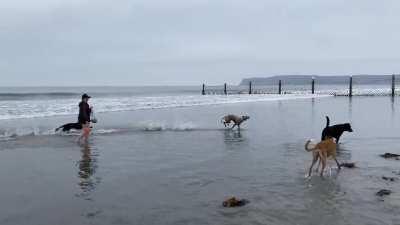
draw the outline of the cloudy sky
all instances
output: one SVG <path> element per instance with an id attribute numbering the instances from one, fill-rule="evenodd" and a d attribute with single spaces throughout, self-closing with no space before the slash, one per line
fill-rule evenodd
<path id="1" fill-rule="evenodd" d="M 237 83 L 244 77 L 265 76 L 280 74 L 381 74 L 400 73 L 400 1 L 396 0 L 250 0 L 53 0 L 2 0 L 0 6 L 0 86 L 41 85 L 175 85 L 207 83 L 215 84 L 224 82 Z"/>

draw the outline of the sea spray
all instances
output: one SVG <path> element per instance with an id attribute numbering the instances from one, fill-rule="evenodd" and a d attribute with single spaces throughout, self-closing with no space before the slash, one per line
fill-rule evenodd
<path id="1" fill-rule="evenodd" d="M 151 121 L 146 121 L 134 124 L 131 125 L 133 130 L 150 131 L 188 131 L 196 129 L 198 127 L 192 122 L 188 122 L 176 123 L 168 124 L 167 122 Z"/>

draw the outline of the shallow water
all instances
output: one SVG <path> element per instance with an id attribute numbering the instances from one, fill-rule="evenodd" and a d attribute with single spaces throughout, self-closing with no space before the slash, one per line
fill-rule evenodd
<path id="1" fill-rule="evenodd" d="M 344 97 L 273 101 L 120 112 L 111 112 L 98 115 L 100 123 L 88 144 L 77 145 L 75 135 L 27 135 L 0 142 L 0 176 L 2 180 L 0 215 L 0 224 L 200 224 L 352 224 L 400 224 L 398 213 L 400 209 L 400 175 L 400 161 L 382 159 L 378 155 L 387 152 L 400 153 L 400 121 L 398 100 L 391 101 L 390 97 L 356 97 L 351 100 Z M 304 151 L 304 142 L 310 138 L 318 139 L 325 124 L 325 115 L 330 115 L 332 123 L 351 122 L 355 132 L 344 134 L 340 147 L 339 160 L 357 163 L 358 169 L 334 170 L 323 179 L 316 175 L 309 179 L 303 178 L 311 161 L 311 155 Z M 252 118 L 244 124 L 241 134 L 223 129 L 219 121 L 225 113 L 248 114 Z M 18 121 L 18 126 L 48 129 L 56 126 L 61 121 L 68 121 L 72 116 L 51 117 Z M 223 200 L 230 196 L 249 199 L 250 205 L 235 209 L 224 209 L 221 205 Z M 393 194 L 383 198 L 376 197 L 375 193 L 383 188 L 393 190 Z M 395 183 L 382 180 L 381 176 L 391 176 L 399 178 Z M 3 121 L 2 126 L 13 127 L 13 121 Z"/>

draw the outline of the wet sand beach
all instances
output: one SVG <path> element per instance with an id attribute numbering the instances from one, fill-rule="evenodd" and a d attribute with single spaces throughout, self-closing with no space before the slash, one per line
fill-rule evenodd
<path id="1" fill-rule="evenodd" d="M 89 224 L 230 224 L 304 224 L 347 225 L 362 224 L 400 224 L 400 187 L 400 161 L 380 158 L 379 154 L 387 152 L 400 153 L 400 115 L 399 100 L 386 97 L 326 97 L 285 100 L 252 102 L 116 112 L 104 112 L 97 115 L 100 122 L 95 127 L 95 132 L 87 144 L 76 144 L 77 135 L 31 135 L 17 136 L 0 142 L 0 176 L 2 186 L 0 190 L 0 224 L 50 225 Z M 309 179 L 305 179 L 306 170 L 311 162 L 311 155 L 304 150 L 304 142 L 310 138 L 319 139 L 325 123 L 325 115 L 329 115 L 332 123 L 351 122 L 355 133 L 345 133 L 341 140 L 338 160 L 346 162 L 356 162 L 357 169 L 334 170 L 323 179 L 316 175 Z M 56 126 L 59 122 L 73 119 L 72 114 L 54 117 L 18 120 L 18 126 L 46 130 Z M 240 133 L 224 129 L 219 119 L 227 113 L 246 114 L 252 118 L 244 124 Z M 250 203 L 244 207 L 232 209 L 222 208 L 222 201 L 231 196 L 249 199 Z M 382 198 L 374 194 L 381 189 L 390 189 L 394 193 Z M 13 126 L 13 120 L 2 120 L 1 125 L 9 128 Z M 382 180 L 382 176 L 396 177 L 394 182 Z"/>

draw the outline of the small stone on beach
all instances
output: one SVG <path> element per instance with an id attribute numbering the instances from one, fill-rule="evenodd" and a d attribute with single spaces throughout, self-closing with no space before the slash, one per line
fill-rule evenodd
<path id="1" fill-rule="evenodd" d="M 355 166 L 356 168 L 355 163 L 343 163 L 339 166 L 349 168 L 355 168 Z"/>
<path id="2" fill-rule="evenodd" d="M 383 189 L 381 190 L 380 191 L 376 193 L 376 195 L 382 197 L 388 195 L 389 195 L 393 192 L 391 190 Z"/>
<path id="3" fill-rule="evenodd" d="M 385 153 L 385 154 L 380 155 L 381 157 L 386 158 L 396 158 L 394 159 L 399 160 L 400 155 L 398 154 L 389 153 Z"/>
<path id="4" fill-rule="evenodd" d="M 382 180 L 383 178 L 384 180 L 394 182 L 396 178 L 392 177 L 390 177 L 382 176 Z"/>

